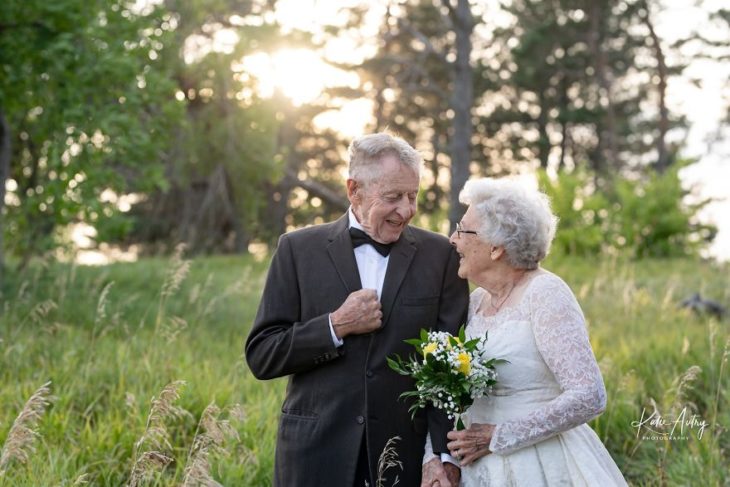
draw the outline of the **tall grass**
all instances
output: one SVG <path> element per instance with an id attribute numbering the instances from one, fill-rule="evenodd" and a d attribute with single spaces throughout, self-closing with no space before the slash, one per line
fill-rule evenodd
<path id="1" fill-rule="evenodd" d="M 0 449 L 11 443 L 13 425 L 38 385 L 53 382 L 53 399 L 32 425 L 34 451 L 26 448 L 25 462 L 7 461 L 0 485 L 24 486 L 121 485 L 136 483 L 135 466 L 150 460 L 156 468 L 139 477 L 144 485 L 196 485 L 263 486 L 271 484 L 276 426 L 286 381 L 258 382 L 249 372 L 242 357 L 243 344 L 256 310 L 267 263 L 241 257 L 186 258 L 181 248 L 172 259 L 149 259 L 138 263 L 92 268 L 40 262 L 3 284 L 0 323 Z M 728 485 L 730 407 L 728 403 L 728 323 L 693 315 L 677 307 L 678 301 L 695 291 L 730 304 L 729 268 L 691 260 L 624 262 L 610 258 L 602 261 L 555 258 L 545 266 L 563 276 L 577 294 L 587 318 L 593 345 L 603 372 L 609 399 L 607 411 L 591 424 L 633 485 Z M 657 413 L 670 422 L 683 413 L 707 421 L 703 436 L 698 438 L 698 427 L 685 427 L 683 439 L 644 439 L 633 425 L 643 414 Z M 157 424 L 150 419 L 168 384 L 185 381 L 170 404 L 179 414 L 159 416 Z M 162 429 L 156 445 L 147 440 L 154 425 Z"/>

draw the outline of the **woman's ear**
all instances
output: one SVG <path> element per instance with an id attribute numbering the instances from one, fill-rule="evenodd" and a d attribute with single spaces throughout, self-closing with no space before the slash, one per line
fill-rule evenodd
<path id="1" fill-rule="evenodd" d="M 502 256 L 504 253 L 504 247 L 500 246 L 491 246 L 490 251 L 490 256 L 493 261 L 499 260 Z"/>

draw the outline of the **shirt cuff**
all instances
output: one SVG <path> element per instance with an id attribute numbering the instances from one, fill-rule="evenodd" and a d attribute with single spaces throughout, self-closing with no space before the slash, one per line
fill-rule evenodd
<path id="1" fill-rule="evenodd" d="M 441 453 L 440 455 L 442 463 L 446 463 L 447 462 L 455 465 L 460 468 L 459 462 L 453 457 L 450 454 L 446 453 Z"/>
<path id="2" fill-rule="evenodd" d="M 328 314 L 328 319 L 332 340 L 335 347 L 341 347 L 344 343 L 343 339 L 338 338 L 334 331 L 334 328 L 331 321 L 331 314 Z"/>

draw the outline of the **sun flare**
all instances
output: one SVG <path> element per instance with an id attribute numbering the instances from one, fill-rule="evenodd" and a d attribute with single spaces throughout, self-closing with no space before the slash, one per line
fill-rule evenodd
<path id="1" fill-rule="evenodd" d="M 348 84 L 357 83 L 357 79 L 352 80 L 352 76 L 325 63 L 313 50 L 301 49 L 283 49 L 270 54 L 261 52 L 245 57 L 242 63 L 243 70 L 254 76 L 258 81 L 258 95 L 266 98 L 270 97 L 278 90 L 296 105 L 300 105 L 315 100 L 327 86 L 334 84 Z"/>
<path id="2" fill-rule="evenodd" d="M 278 91 L 290 100 L 296 107 L 313 101 L 320 97 L 326 88 L 334 86 L 345 86 L 356 89 L 360 82 L 358 74 L 337 69 L 323 61 L 319 54 L 309 49 L 298 48 L 296 49 L 284 49 L 271 53 L 260 52 L 244 57 L 238 70 L 247 73 L 257 80 L 257 95 L 263 98 L 270 98 Z M 361 133 L 371 117 L 373 101 L 365 99 L 346 100 L 338 97 L 327 101 L 332 108 L 316 116 L 314 122 L 318 127 L 336 130 L 344 135 L 353 137 Z"/>

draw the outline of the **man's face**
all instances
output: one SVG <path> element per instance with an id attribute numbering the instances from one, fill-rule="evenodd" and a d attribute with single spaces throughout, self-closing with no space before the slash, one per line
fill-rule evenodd
<path id="1" fill-rule="evenodd" d="M 365 186 L 349 178 L 347 182 L 349 199 L 356 217 L 365 230 L 375 241 L 383 243 L 390 243 L 398 240 L 402 232 L 416 213 L 419 184 L 419 176 L 414 170 L 403 164 L 393 155 L 385 155 L 380 160 L 381 164 L 377 176 Z"/>

